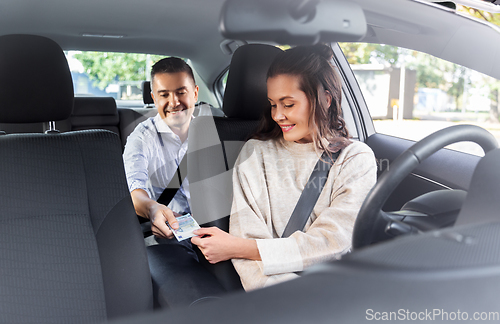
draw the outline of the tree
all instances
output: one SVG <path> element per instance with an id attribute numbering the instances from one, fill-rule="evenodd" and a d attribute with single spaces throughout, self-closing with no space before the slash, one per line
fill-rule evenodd
<path id="1" fill-rule="evenodd" d="M 90 79 L 93 80 L 93 85 L 103 90 L 111 83 L 119 81 L 137 81 L 146 80 L 149 73 L 151 64 L 164 57 L 159 55 L 151 55 L 131 53 L 95 52 L 82 52 L 73 56 L 80 61 Z"/>
<path id="2" fill-rule="evenodd" d="M 339 43 L 347 59 L 350 64 L 371 64 L 375 63 L 392 66 L 399 66 L 402 60 L 405 60 L 406 67 L 417 71 L 417 87 L 424 88 L 436 88 L 444 91 L 454 98 L 458 109 L 463 104 L 462 99 L 465 84 L 470 84 L 466 73 L 466 69 L 456 64 L 451 63 L 427 54 L 416 51 L 408 50 L 393 46 L 379 44 L 359 43 Z"/>
<path id="3" fill-rule="evenodd" d="M 499 104 L 500 98 L 500 82 L 497 80 L 493 81 L 488 79 L 488 83 L 490 88 L 490 98 L 491 102 L 489 116 L 489 120 L 496 123 L 500 122 Z M 487 21 L 496 25 L 500 25 L 500 13 L 492 13 L 488 12 L 465 6 L 460 6 L 460 4 L 457 8 L 458 11 L 464 12 L 483 20 Z"/>
<path id="4" fill-rule="evenodd" d="M 375 63 L 395 65 L 398 61 L 399 57 L 399 48 L 397 47 L 380 44 L 362 43 L 339 43 L 347 59 L 350 64 L 366 64 Z"/>

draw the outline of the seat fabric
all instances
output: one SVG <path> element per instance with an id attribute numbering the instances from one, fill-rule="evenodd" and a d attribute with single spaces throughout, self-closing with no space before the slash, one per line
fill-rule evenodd
<path id="1" fill-rule="evenodd" d="M 201 116 L 194 119 L 189 129 L 188 168 L 188 176 L 190 181 L 191 209 L 201 226 L 216 226 L 226 231 L 229 229 L 229 217 L 232 200 L 232 171 L 236 160 L 243 145 L 250 135 L 255 131 L 264 112 L 269 111 L 270 105 L 267 99 L 267 92 L 266 81 L 267 71 L 274 58 L 281 50 L 274 46 L 258 44 L 252 44 L 239 47 L 234 54 L 230 66 L 224 98 L 223 111 L 227 117 L 211 117 Z M 242 289 L 239 278 L 230 261 L 223 262 L 213 265 L 208 263 L 199 252 L 199 258 L 204 266 L 215 275 L 221 284 L 228 290 L 238 290 Z"/>
<path id="2" fill-rule="evenodd" d="M 117 134 L 104 130 L 91 130 L 74 132 L 43 134 L 12 134 L 0 136 L 0 288 L 0 323 L 89 323 L 142 312 L 152 309 L 152 288 L 144 242 L 127 187 L 122 157 L 121 143 Z M 0 35 L 0 85 L 5 85 L 19 75 L 25 78 L 28 74 L 36 89 L 25 94 L 24 79 L 16 81 L 13 89 L 0 88 L 0 123 L 41 123 L 64 120 L 70 116 L 73 106 L 73 89 L 69 68 L 61 48 L 53 41 L 44 37 L 29 35 Z M 12 102 L 17 102 L 16 110 L 11 110 Z"/>
<path id="3" fill-rule="evenodd" d="M 79 130 L 94 129 L 106 129 L 116 133 L 116 134 L 120 135 L 119 128 L 119 117 L 116 105 L 115 99 L 111 97 L 76 97 L 74 100 L 74 105 L 72 115 L 70 116 L 71 130 L 75 131 Z"/>
<path id="4" fill-rule="evenodd" d="M 121 159 L 121 146 L 117 135 L 106 131 L 82 131 L 55 135 L 37 134 L 23 135 L 13 134 L 0 137 L 0 181 L 3 185 L 0 191 L 0 261 L 2 265 L 0 279 L 0 304 L 9 308 L 9 312 L 0 312 L 0 322 L 12 323 L 27 321 L 60 323 L 99 320 L 150 309 L 152 301 L 151 283 L 142 238 L 125 181 L 123 165 Z"/>
<path id="5" fill-rule="evenodd" d="M 145 121 L 148 117 L 154 117 L 157 113 L 157 109 L 145 108 L 138 108 L 134 109 L 122 108 L 118 108 L 119 120 L 119 130 L 121 135 L 122 145 L 124 148 L 126 143 L 127 138 L 141 122 Z"/>

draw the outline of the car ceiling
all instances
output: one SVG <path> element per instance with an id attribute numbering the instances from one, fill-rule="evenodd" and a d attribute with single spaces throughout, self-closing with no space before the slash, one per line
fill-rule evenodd
<path id="1" fill-rule="evenodd" d="M 34 1 L 26 0 L 0 0 L 0 34 L 26 33 L 46 36 L 55 40 L 65 49 L 129 52 L 174 55 L 190 58 L 202 78 L 210 84 L 229 63 L 230 56 L 222 52 L 220 45 L 223 39 L 218 30 L 220 10 L 225 0 L 104 0 L 89 0 L 85 1 L 55 0 Z M 465 20 L 445 8 L 420 0 L 353 0 L 364 8 L 368 24 L 368 33 L 361 41 L 400 46 L 422 51 L 477 70 L 500 79 L 500 64 L 496 58 L 500 52 L 500 34 L 498 30 L 471 19 Z M 122 38 L 83 37 L 82 34 L 121 35 Z"/>
<path id="2" fill-rule="evenodd" d="M 445 7 L 421 0 L 385 0 L 381 1 L 367 0 L 353 0 L 363 7 L 368 25 L 368 31 L 362 41 L 366 42 L 393 45 L 421 51 L 467 67 L 494 77 L 500 80 L 500 61 L 497 59 L 500 53 L 500 29 L 496 26 L 474 18 L 464 19 L 463 15 Z"/>
<path id="3" fill-rule="evenodd" d="M 28 0 L 0 0 L 0 34 L 36 34 L 51 38 L 57 42 L 66 50 L 88 50 L 145 53 L 173 55 L 190 58 L 204 79 L 213 79 L 229 63 L 230 57 L 221 51 L 220 43 L 223 39 L 218 30 L 218 16 L 224 0 L 211 0 L 207 1 L 191 0 L 87 0 L 83 1 L 55 0 L 34 1 Z M 115 38 L 82 37 L 83 34 L 123 35 L 123 38 Z M 210 59 L 209 63 L 203 60 Z"/>

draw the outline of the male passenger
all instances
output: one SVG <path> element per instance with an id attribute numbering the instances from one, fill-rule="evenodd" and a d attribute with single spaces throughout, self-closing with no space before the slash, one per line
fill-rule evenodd
<path id="1" fill-rule="evenodd" d="M 138 125 L 128 138 L 123 155 L 127 179 L 134 206 L 137 214 L 150 220 L 153 234 L 160 238 L 172 238 L 173 234 L 166 224 L 166 220 L 172 228 L 177 229 L 178 225 L 174 214 L 190 212 L 188 201 L 189 197 L 188 179 L 184 179 L 181 187 L 177 192 L 168 207 L 157 201 L 173 177 L 178 177 L 177 169 L 187 150 L 187 136 L 195 105 L 198 98 L 198 90 L 191 67 L 180 58 L 170 57 L 158 61 L 151 69 L 151 94 L 158 112 L 156 116 L 150 118 Z"/>

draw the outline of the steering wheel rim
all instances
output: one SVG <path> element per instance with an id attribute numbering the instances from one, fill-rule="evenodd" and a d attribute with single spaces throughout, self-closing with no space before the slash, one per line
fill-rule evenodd
<path id="1" fill-rule="evenodd" d="M 387 223 L 385 214 L 382 210 L 383 206 L 396 187 L 422 162 L 431 155 L 446 146 L 457 142 L 468 141 L 474 142 L 481 146 L 485 153 L 486 153 L 498 147 L 498 143 L 493 135 L 484 129 L 480 127 L 472 125 L 456 125 L 438 131 L 426 137 L 412 146 L 400 155 L 380 177 L 375 185 L 368 194 L 360 210 L 356 219 L 353 231 L 352 248 L 358 249 L 376 242 L 375 232 L 386 227 Z"/>

